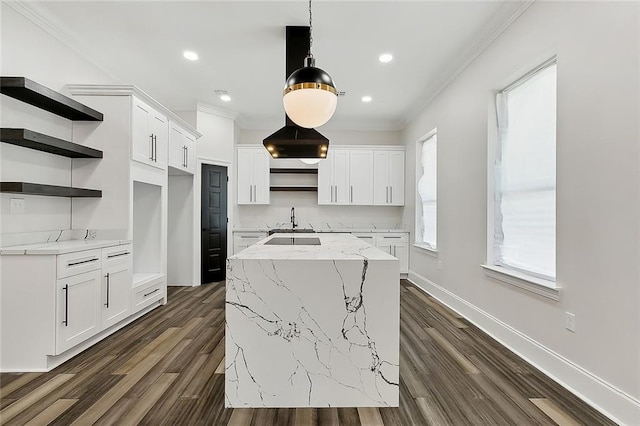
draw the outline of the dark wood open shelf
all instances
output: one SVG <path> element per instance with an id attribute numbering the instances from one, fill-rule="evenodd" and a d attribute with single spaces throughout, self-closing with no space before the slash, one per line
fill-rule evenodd
<path id="1" fill-rule="evenodd" d="M 1 77 L 0 82 L 0 93 L 4 94 L 52 113 L 65 118 L 76 121 L 103 121 L 103 114 L 53 90 L 24 77 Z"/>
<path id="2" fill-rule="evenodd" d="M 31 149 L 71 158 L 103 158 L 102 151 L 50 136 L 26 129 L 0 128 L 0 140 L 3 142 Z"/>
<path id="3" fill-rule="evenodd" d="M 317 192 L 318 188 L 314 186 L 271 186 L 270 191 L 294 192 L 298 192 L 307 191 Z"/>
<path id="4" fill-rule="evenodd" d="M 0 192 L 13 193 L 31 195 L 66 197 L 91 197 L 102 198 L 102 191 L 98 190 L 48 185 L 24 182 L 0 182 Z"/>
<path id="5" fill-rule="evenodd" d="M 312 168 L 270 168 L 270 172 L 276 174 L 318 174 L 318 169 Z"/>

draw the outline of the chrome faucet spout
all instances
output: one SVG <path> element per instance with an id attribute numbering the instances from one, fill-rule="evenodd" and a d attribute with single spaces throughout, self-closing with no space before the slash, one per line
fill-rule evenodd
<path id="1" fill-rule="evenodd" d="M 291 209 L 291 221 L 292 227 L 294 230 L 297 226 L 297 225 L 295 217 L 295 209 L 293 206 Z"/>

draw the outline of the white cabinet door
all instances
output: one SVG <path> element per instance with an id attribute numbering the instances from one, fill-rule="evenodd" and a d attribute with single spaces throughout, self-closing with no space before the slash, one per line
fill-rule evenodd
<path id="1" fill-rule="evenodd" d="M 185 143 L 186 151 L 185 155 L 186 161 L 186 171 L 192 173 L 190 174 L 195 174 L 196 170 L 196 137 L 186 132 L 185 137 Z"/>
<path id="2" fill-rule="evenodd" d="M 132 159 L 150 165 L 153 161 L 154 142 L 152 132 L 150 125 L 151 121 L 152 109 L 137 98 L 133 98 L 132 129 Z"/>
<path id="3" fill-rule="evenodd" d="M 101 328 L 101 269 L 88 272 L 57 280 L 57 311 L 56 355 L 65 351 L 99 332 Z"/>
<path id="4" fill-rule="evenodd" d="M 403 151 L 385 151 L 381 150 L 374 153 L 374 205 L 391 205 L 400 206 L 404 205 L 404 185 L 405 175 L 404 160 L 405 156 Z"/>
<path id="5" fill-rule="evenodd" d="M 261 148 L 238 148 L 237 153 L 237 200 L 238 204 L 269 204 L 270 200 L 269 155 L 265 149 Z"/>
<path id="6" fill-rule="evenodd" d="M 183 129 L 173 123 L 170 123 L 169 132 L 169 154 L 168 165 L 177 169 L 185 169 L 185 137 Z"/>
<path id="7" fill-rule="evenodd" d="M 169 150 L 168 165 L 175 169 L 191 174 L 195 174 L 195 162 L 196 158 L 195 153 L 195 137 L 189 133 L 184 129 L 175 123 L 171 122 L 169 124 Z"/>
<path id="8" fill-rule="evenodd" d="M 370 150 L 352 150 L 350 153 L 349 176 L 350 189 L 349 200 L 352 205 L 373 205 L 373 152 Z"/>
<path id="9" fill-rule="evenodd" d="M 103 296 L 102 319 L 102 328 L 107 328 L 115 324 L 125 318 L 130 314 L 132 278 L 132 264 L 129 262 L 111 266 L 102 270 L 103 276 Z"/>
<path id="10" fill-rule="evenodd" d="M 267 232 L 234 232 L 234 255 L 263 239 L 267 236 Z"/>
<path id="11" fill-rule="evenodd" d="M 318 164 L 318 204 L 328 204 L 349 205 L 351 193 L 349 178 L 349 167 L 350 163 L 349 150 L 341 149 L 331 149 L 328 154 L 326 159 L 322 161 Z"/>
<path id="12" fill-rule="evenodd" d="M 253 174 L 254 196 L 254 204 L 270 204 L 270 168 L 269 166 L 270 156 L 264 148 L 258 148 L 253 151 Z"/>
<path id="13" fill-rule="evenodd" d="M 134 97 L 133 102 L 132 127 L 132 159 L 161 169 L 166 169 L 168 149 L 168 122 L 167 118 L 140 100 Z"/>
<path id="14" fill-rule="evenodd" d="M 397 206 L 404 206 L 405 163 L 405 154 L 401 151 L 389 151 L 389 204 Z"/>
<path id="15" fill-rule="evenodd" d="M 333 149 L 330 149 L 327 158 L 318 163 L 318 205 L 327 205 L 333 203 L 334 186 L 333 181 Z"/>
<path id="16" fill-rule="evenodd" d="M 409 265 L 409 257 L 408 242 L 397 242 L 392 245 L 393 256 L 399 259 L 399 267 L 400 273 L 408 273 Z"/>
<path id="17" fill-rule="evenodd" d="M 338 150 L 334 149 L 333 171 L 334 193 L 334 200 L 333 204 L 344 205 L 348 205 L 350 202 L 350 193 L 349 170 L 350 163 L 349 158 L 350 154 L 349 150 Z"/>
<path id="18" fill-rule="evenodd" d="M 110 327 L 131 314 L 132 263 L 132 245 L 120 245 L 102 249 L 102 325 L 103 329 Z"/>
<path id="19" fill-rule="evenodd" d="M 374 154 L 374 205 L 387 205 L 389 201 L 389 155 L 387 151 L 375 151 Z"/>
<path id="20" fill-rule="evenodd" d="M 161 169 L 166 169 L 167 165 L 168 147 L 168 121 L 165 116 L 154 110 L 152 110 L 152 125 L 154 141 L 154 156 L 151 165 Z"/>

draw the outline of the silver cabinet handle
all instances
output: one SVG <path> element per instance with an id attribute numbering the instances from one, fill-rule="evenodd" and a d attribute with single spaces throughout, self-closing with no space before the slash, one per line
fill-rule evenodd
<path id="1" fill-rule="evenodd" d="M 253 201 L 252 197 L 253 199 L 253 189 L 252 187 L 254 186 L 250 185 L 249 190 L 250 188 L 250 201 L 251 203 Z"/>
<path id="2" fill-rule="evenodd" d="M 110 273 L 108 273 L 105 275 L 106 279 L 106 302 L 105 304 L 106 308 L 109 308 L 109 302 L 110 284 Z"/>
<path id="3" fill-rule="evenodd" d="M 392 191 L 393 187 L 391 186 L 389 187 L 390 195 L 389 200 L 390 204 L 393 204 L 393 193 Z"/>
<path id="4" fill-rule="evenodd" d="M 353 186 L 350 186 L 350 203 L 353 203 Z"/>
<path id="5" fill-rule="evenodd" d="M 68 301 L 69 285 L 65 285 L 63 288 L 63 289 L 65 292 L 65 316 L 63 321 L 61 322 L 66 326 L 68 326 Z"/>
<path id="6" fill-rule="evenodd" d="M 189 147 L 185 146 L 185 167 L 188 168 L 188 148 Z"/>
<path id="7" fill-rule="evenodd" d="M 150 156 L 149 158 L 152 162 L 153 160 L 153 134 L 151 134 L 150 137 Z"/>

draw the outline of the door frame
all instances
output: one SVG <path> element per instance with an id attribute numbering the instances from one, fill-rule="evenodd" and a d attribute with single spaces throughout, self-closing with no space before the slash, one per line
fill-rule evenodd
<path id="1" fill-rule="evenodd" d="M 231 196 L 231 189 L 233 186 L 233 172 L 232 163 L 224 160 L 215 159 L 203 157 L 198 157 L 196 160 L 195 194 L 197 194 L 194 212 L 194 272 L 194 281 L 199 287 L 201 284 L 201 257 L 202 253 L 201 242 L 201 214 L 202 202 L 201 198 L 202 188 L 202 165 L 209 165 L 226 167 L 229 180 L 227 184 L 227 216 L 228 220 L 227 227 L 227 257 L 232 253 L 233 241 L 232 234 L 230 231 L 233 227 L 233 212 L 232 203 L 235 199 Z"/>

